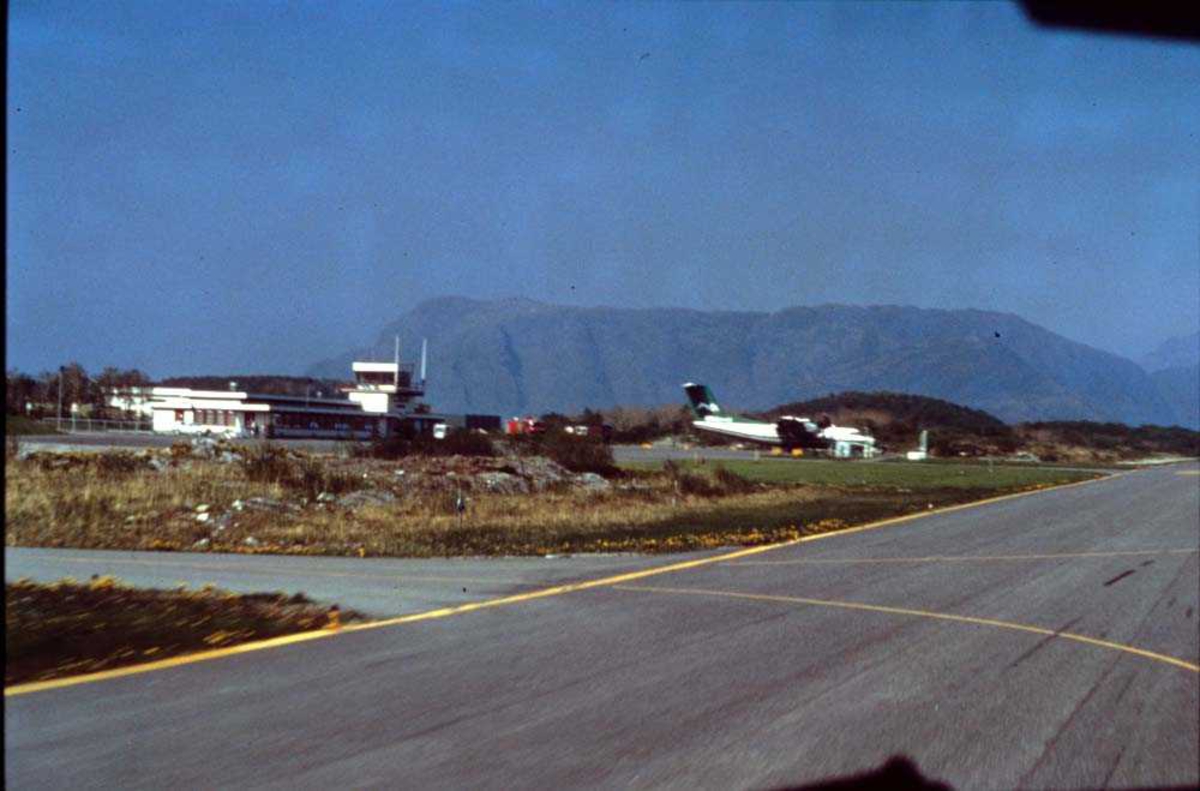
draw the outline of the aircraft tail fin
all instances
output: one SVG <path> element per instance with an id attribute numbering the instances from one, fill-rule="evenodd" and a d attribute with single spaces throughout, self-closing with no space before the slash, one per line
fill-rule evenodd
<path id="1" fill-rule="evenodd" d="M 721 409 L 714 399 L 711 390 L 704 384 L 686 383 L 682 386 L 688 397 L 691 408 L 696 417 L 702 419 L 710 415 L 721 415 Z"/>

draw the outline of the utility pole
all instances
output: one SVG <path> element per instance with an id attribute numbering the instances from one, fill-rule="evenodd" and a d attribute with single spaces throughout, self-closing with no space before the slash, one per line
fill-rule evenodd
<path id="1" fill-rule="evenodd" d="M 60 366 L 58 380 L 58 398 L 57 421 L 56 430 L 61 432 L 62 426 L 63 385 L 64 366 Z"/>

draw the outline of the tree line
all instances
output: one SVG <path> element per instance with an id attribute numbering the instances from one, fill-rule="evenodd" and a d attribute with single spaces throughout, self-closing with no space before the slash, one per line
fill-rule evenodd
<path id="1" fill-rule="evenodd" d="M 153 386 L 153 380 L 145 373 L 135 368 L 127 370 L 109 366 L 93 377 L 78 362 L 71 362 L 54 371 L 43 371 L 35 376 L 13 369 L 6 371 L 6 414 L 25 415 L 36 418 L 57 415 L 60 387 L 64 415 L 72 403 L 93 412 L 107 410 L 108 392 L 114 389 Z"/>

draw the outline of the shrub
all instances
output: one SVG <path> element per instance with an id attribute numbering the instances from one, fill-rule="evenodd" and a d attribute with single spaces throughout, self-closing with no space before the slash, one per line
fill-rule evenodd
<path id="1" fill-rule="evenodd" d="M 265 443 L 256 447 L 248 449 L 239 462 L 247 479 L 253 482 L 282 484 L 295 477 L 297 473 L 296 466 L 285 449 L 270 443 Z"/>
<path id="2" fill-rule="evenodd" d="M 488 436 L 465 429 L 456 429 L 448 434 L 444 439 L 440 440 L 424 438 L 430 444 L 434 455 L 455 455 L 489 457 L 497 455 L 492 441 Z"/>
<path id="3" fill-rule="evenodd" d="M 689 471 L 675 461 L 669 460 L 664 463 L 664 471 L 671 481 L 679 494 L 707 497 L 748 493 L 758 488 L 754 482 L 719 465 L 714 467 L 711 476 Z"/>
<path id="4" fill-rule="evenodd" d="M 309 500 L 315 500 L 320 493 L 341 494 L 358 488 L 358 480 L 351 475 L 329 470 L 321 461 L 313 459 L 302 459 L 294 465 L 293 475 L 280 481 L 286 487 L 300 490 Z"/>
<path id="5" fill-rule="evenodd" d="M 314 499 L 323 492 L 339 494 L 358 488 L 359 482 L 354 476 L 329 469 L 323 461 L 316 459 L 290 456 L 286 450 L 268 443 L 247 451 L 240 463 L 247 480 L 260 483 L 276 484 L 302 492 L 305 497 Z"/>
<path id="6" fill-rule="evenodd" d="M 756 487 L 752 481 L 719 465 L 714 470 L 713 476 L 715 485 L 723 494 L 738 494 L 753 491 Z"/>
<path id="7" fill-rule="evenodd" d="M 424 456 L 450 456 L 454 455 L 484 457 L 492 457 L 497 455 L 491 438 L 466 429 L 456 429 L 440 440 L 428 435 L 415 435 L 410 432 L 396 434 L 385 439 L 377 440 L 369 445 L 356 447 L 353 455 L 384 459 L 395 459 L 413 455 Z"/>
<path id="8" fill-rule="evenodd" d="M 718 492 L 707 476 L 689 472 L 676 462 L 668 459 L 664 464 L 664 471 L 672 482 L 677 493 L 685 495 L 705 496 L 712 496 Z"/>
<path id="9" fill-rule="evenodd" d="M 682 471 L 674 480 L 677 491 L 681 494 L 706 497 L 716 495 L 718 492 L 706 476 Z"/>
<path id="10" fill-rule="evenodd" d="M 606 476 L 618 474 L 610 447 L 601 440 L 590 436 L 580 437 L 556 431 L 552 431 L 538 437 L 533 444 L 538 451 L 574 473 L 591 472 Z"/>
<path id="11" fill-rule="evenodd" d="M 134 473 L 143 467 L 143 462 L 131 453 L 118 452 L 116 453 L 102 453 L 96 455 L 94 462 L 97 473 L 102 477 L 120 477 Z"/>

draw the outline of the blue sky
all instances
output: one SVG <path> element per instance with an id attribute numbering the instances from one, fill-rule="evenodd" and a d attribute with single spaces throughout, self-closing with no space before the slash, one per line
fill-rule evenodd
<path id="1" fill-rule="evenodd" d="M 302 371 L 308 364 L 373 339 L 381 326 L 427 297 L 451 294 L 488 298 L 517 295 L 566 304 L 754 310 L 831 302 L 1013 311 L 1068 337 L 1135 357 L 1200 323 L 1200 46 L 1037 28 L 1009 3 L 889 4 L 42 2 L 15 0 L 9 25 L 7 365 L 34 372 L 76 359 L 90 369 L 137 366 L 154 374 Z"/>

